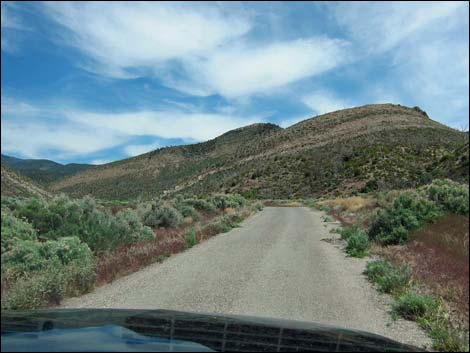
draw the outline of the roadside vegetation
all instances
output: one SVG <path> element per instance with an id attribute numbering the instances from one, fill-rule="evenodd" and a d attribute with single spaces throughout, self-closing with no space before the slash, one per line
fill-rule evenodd
<path id="1" fill-rule="evenodd" d="M 157 200 L 137 203 L 107 202 L 103 204 L 90 197 L 75 200 L 63 195 L 47 199 L 38 197 L 26 198 L 2 197 L 1 224 L 1 255 L 2 259 L 1 282 L 1 303 L 3 309 L 30 309 L 59 304 L 63 298 L 82 294 L 91 290 L 94 286 L 109 282 L 118 277 L 135 271 L 149 264 L 163 260 L 171 255 L 192 247 L 210 237 L 237 227 L 242 220 L 263 207 L 260 202 L 249 202 L 238 194 L 216 194 L 205 199 L 177 197 L 171 200 Z"/>
<path id="2" fill-rule="evenodd" d="M 323 210 L 341 222 L 343 226 L 335 230 L 345 242 L 345 250 L 348 255 L 354 257 L 363 257 L 371 255 L 379 259 L 368 262 L 364 273 L 370 281 L 376 285 L 378 291 L 392 295 L 394 299 L 391 310 L 393 316 L 415 321 L 428 332 L 434 343 L 434 349 L 441 351 L 468 351 L 469 313 L 469 186 L 445 179 L 437 179 L 426 185 L 413 189 L 370 192 L 346 198 L 326 198 L 307 201 L 307 205 Z"/>

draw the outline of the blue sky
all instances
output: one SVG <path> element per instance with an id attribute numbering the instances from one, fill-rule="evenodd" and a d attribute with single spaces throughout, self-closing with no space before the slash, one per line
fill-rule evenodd
<path id="1" fill-rule="evenodd" d="M 469 93 L 469 6 L 467 2 L 406 2 L 374 3 L 358 2 L 246 3 L 167 3 L 83 2 L 71 3 L 1 2 L 1 152 L 23 158 L 46 158 L 65 163 L 72 162 L 103 163 L 140 154 L 159 147 L 207 140 L 234 128 L 257 122 L 272 122 L 285 127 L 303 119 L 334 110 L 370 103 L 395 103 L 422 107 L 434 119 L 456 128 L 468 127 Z"/>

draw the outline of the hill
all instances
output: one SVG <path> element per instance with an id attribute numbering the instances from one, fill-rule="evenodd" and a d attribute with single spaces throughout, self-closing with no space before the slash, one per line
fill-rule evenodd
<path id="1" fill-rule="evenodd" d="M 37 196 L 44 196 L 46 197 L 50 195 L 46 190 L 37 185 L 32 181 L 25 177 L 20 175 L 9 168 L 2 163 L 1 168 L 1 196 L 20 196 L 24 197 Z"/>
<path id="2" fill-rule="evenodd" d="M 77 196 L 91 194 L 99 198 L 126 199 L 139 197 L 147 198 L 179 192 L 203 195 L 212 192 L 238 192 L 248 196 L 268 198 L 306 197 L 329 193 L 412 187 L 428 182 L 442 172 L 442 168 L 434 168 L 444 156 L 452 153 L 467 140 L 464 134 L 432 120 L 418 107 L 412 108 L 389 104 L 376 104 L 337 111 L 305 120 L 285 129 L 272 124 L 255 124 L 228 132 L 212 140 L 196 144 L 163 148 L 132 158 L 100 166 L 53 183 L 51 188 Z"/>
<path id="3" fill-rule="evenodd" d="M 64 165 L 53 161 L 42 159 L 22 159 L 1 154 L 1 163 L 42 185 L 47 185 L 63 178 L 89 169 L 95 166 L 86 164 L 77 164 L 73 163 Z"/>

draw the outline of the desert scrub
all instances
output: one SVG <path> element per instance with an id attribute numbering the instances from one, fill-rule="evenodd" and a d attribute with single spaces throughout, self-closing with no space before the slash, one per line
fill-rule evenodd
<path id="1" fill-rule="evenodd" d="M 254 202 L 251 206 L 251 209 L 256 212 L 261 211 L 264 207 L 263 203 L 259 201 Z"/>
<path id="2" fill-rule="evenodd" d="M 28 277 L 20 278 L 10 289 L 5 300 L 2 300 L 2 309 L 14 310 L 23 309 L 31 309 L 40 308 L 48 305 L 59 304 L 65 293 L 66 287 L 64 272 L 52 266 L 43 271 L 32 274 Z"/>
<path id="3" fill-rule="evenodd" d="M 1 255 L 2 269 L 2 281 L 12 284 L 6 294 L 7 299 L 2 300 L 2 307 L 13 309 L 31 309 L 53 304 L 58 304 L 64 295 L 76 295 L 84 293 L 92 288 L 95 278 L 95 266 L 93 254 L 89 247 L 76 236 L 64 237 L 55 240 L 42 241 L 14 238 L 8 248 L 4 248 Z"/>
<path id="4" fill-rule="evenodd" d="M 51 240 L 44 242 L 37 242 L 29 240 L 18 240 L 10 249 L 1 254 L 2 270 L 2 276 L 15 279 L 22 277 L 27 277 L 29 273 L 43 270 L 51 265 L 61 268 L 75 262 L 83 264 L 85 267 L 93 263 L 93 255 L 88 245 L 82 242 L 76 237 L 65 237 L 58 240 Z"/>
<path id="5" fill-rule="evenodd" d="M 10 249 L 17 241 L 22 240 L 28 240 L 33 241 L 37 240 L 37 234 L 32 225 L 21 219 L 15 217 L 7 210 L 2 209 L 1 216 L 1 252 L 2 254 Z"/>
<path id="6" fill-rule="evenodd" d="M 193 222 L 196 222 L 200 220 L 201 218 L 200 214 L 199 214 L 193 206 L 183 204 L 178 210 L 179 210 L 184 218 L 190 217 Z"/>
<path id="7" fill-rule="evenodd" d="M 186 199 L 181 202 L 185 205 L 190 206 L 199 211 L 205 212 L 208 213 L 214 213 L 216 212 L 216 208 L 212 203 L 207 201 L 203 199 L 197 199 L 193 198 L 191 199 Z"/>
<path id="8" fill-rule="evenodd" d="M 462 184 L 449 180 L 438 179 L 435 180 L 429 185 L 421 187 L 420 191 L 431 200 L 447 211 L 460 214 L 469 214 L 469 189 L 468 185 Z"/>
<path id="9" fill-rule="evenodd" d="M 154 228 L 162 227 L 167 228 L 172 227 L 176 227 L 181 225 L 183 221 L 183 217 L 180 212 L 176 209 L 170 206 L 161 205 L 160 203 L 154 202 L 143 216 L 143 223 L 147 226 Z"/>
<path id="10" fill-rule="evenodd" d="M 416 321 L 416 320 L 430 316 L 432 312 L 436 310 L 438 306 L 438 302 L 432 297 L 419 294 L 413 291 L 409 291 L 396 299 L 392 306 L 392 312 L 396 315 L 403 317 L 404 319 Z"/>
<path id="11" fill-rule="evenodd" d="M 189 229 L 188 229 L 185 235 L 185 239 L 186 245 L 187 248 L 191 248 L 197 244 L 198 244 L 198 238 L 197 240 L 196 230 L 192 227 Z"/>
<path id="12" fill-rule="evenodd" d="M 11 214 L 29 223 L 37 233 L 38 241 L 57 240 L 64 237 L 76 236 L 85 243 L 95 252 L 100 252 L 115 248 L 123 244 L 148 239 L 150 235 L 149 231 L 138 224 L 140 220 L 132 215 L 130 211 L 123 212 L 115 218 L 109 211 L 98 205 L 94 199 L 88 197 L 78 200 L 72 200 L 62 194 L 49 200 L 34 198 L 19 201 L 10 206 Z"/>
<path id="13" fill-rule="evenodd" d="M 411 290 L 396 298 L 392 306 L 392 314 L 408 320 L 417 321 L 420 326 L 427 331 L 433 342 L 433 348 L 438 351 L 444 351 L 461 352 L 468 351 L 468 334 L 457 329 L 453 325 L 449 317 L 449 313 L 439 300 L 431 296 L 420 294 L 413 290 Z"/>
<path id="14" fill-rule="evenodd" d="M 411 269 L 409 266 L 405 265 L 398 267 L 393 266 L 390 262 L 382 260 L 376 260 L 367 263 L 365 273 L 369 280 L 377 285 L 379 291 L 386 293 L 399 293 L 405 291 L 411 283 Z"/>
<path id="15" fill-rule="evenodd" d="M 337 232 L 340 234 L 341 238 L 342 239 L 347 241 L 349 238 L 361 232 L 360 228 L 357 226 L 346 226 L 348 227 L 343 227 L 337 228 Z"/>
<path id="16" fill-rule="evenodd" d="M 403 192 L 396 198 L 391 206 L 378 212 L 373 222 L 369 231 L 369 238 L 383 245 L 387 245 L 405 243 L 408 239 L 408 235 L 410 231 L 418 228 L 424 224 L 435 220 L 442 216 L 440 208 L 433 202 L 422 196 L 416 192 Z"/>
<path id="17" fill-rule="evenodd" d="M 215 207 L 220 210 L 224 210 L 228 208 L 239 208 L 244 206 L 247 204 L 247 200 L 242 196 L 238 194 L 215 194 L 211 199 L 212 202 Z"/>
<path id="18" fill-rule="evenodd" d="M 363 258 L 363 257 L 367 256 L 370 247 L 370 243 L 367 234 L 360 230 L 355 234 L 348 238 L 346 249 L 347 254 L 353 257 Z"/>
<path id="19" fill-rule="evenodd" d="M 149 241 L 155 239 L 155 235 L 151 228 L 144 226 L 139 217 L 136 211 L 129 209 L 125 209 L 118 212 L 115 217 L 118 224 L 119 230 L 119 234 L 123 236 L 121 236 L 122 244 L 130 244 L 135 243 L 141 241 Z"/>

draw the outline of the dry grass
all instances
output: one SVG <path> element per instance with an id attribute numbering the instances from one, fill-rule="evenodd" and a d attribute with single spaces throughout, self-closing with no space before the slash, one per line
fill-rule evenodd
<path id="1" fill-rule="evenodd" d="M 281 200 L 268 200 L 264 202 L 264 205 L 268 207 L 303 207 L 304 205 L 305 204 L 299 201 Z"/>
<path id="2" fill-rule="evenodd" d="M 359 196 L 353 196 L 355 197 L 342 198 L 338 198 L 321 201 L 318 203 L 321 205 L 325 205 L 333 209 L 336 208 L 340 208 L 342 211 L 356 213 L 366 209 L 370 209 L 376 206 L 376 200 L 372 198 L 368 198 Z"/>

